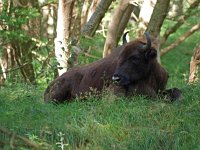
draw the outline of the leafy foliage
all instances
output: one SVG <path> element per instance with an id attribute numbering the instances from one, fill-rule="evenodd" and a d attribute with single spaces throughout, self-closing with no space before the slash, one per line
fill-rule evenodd
<path id="1" fill-rule="evenodd" d="M 24 43 L 29 43 L 29 48 L 25 49 L 25 51 L 27 51 L 26 55 L 22 56 L 24 60 L 25 59 L 26 59 L 28 53 L 34 53 L 32 62 L 28 62 L 26 63 L 31 63 L 33 64 L 36 77 L 36 80 L 39 82 L 44 81 L 42 77 L 44 77 L 50 80 L 55 72 L 56 64 L 55 60 L 53 58 L 51 59 L 48 58 L 50 54 L 48 53 L 52 53 L 53 49 L 53 44 L 51 40 L 46 37 L 43 37 L 39 35 L 33 34 L 29 34 L 28 27 L 31 19 L 32 20 L 37 19 L 41 17 L 40 8 L 38 7 L 13 7 L 11 2 L 9 5 L 8 2 L 4 2 L 3 9 L 0 16 L 0 26 L 1 24 L 0 33 L 1 35 L 0 40 L 1 44 L 0 51 L 0 56 L 2 56 L 3 50 L 4 49 L 6 49 L 6 46 L 11 44 L 17 47 L 18 47 Z M 15 69 L 11 67 L 16 67 L 17 66 L 9 66 L 9 70 Z M 15 47 L 11 47 L 11 51 L 16 51 Z M 15 79 L 8 79 L 10 78 L 7 79 L 8 81 L 17 82 L 13 80 Z M 20 69 L 16 70 L 15 75 L 17 75 L 17 72 Z M 21 74 L 19 76 L 22 78 Z M 8 62 L 11 63 L 13 62 Z M 2 72 L 1 70 L 0 73 Z M 21 79 L 20 82 L 22 81 Z"/>
<path id="2" fill-rule="evenodd" d="M 0 18 L 1 22 L 1 26 L 5 27 L 4 28 L 4 30 L 0 30 L 0 34 L 1 34 L 2 41 L 7 42 L 11 42 L 16 40 L 22 42 L 27 40 L 31 38 L 31 37 L 27 35 L 26 31 L 24 31 L 21 27 L 26 24 L 27 24 L 29 20 L 37 17 L 41 14 L 38 13 L 38 10 L 35 8 L 25 8 L 21 7 L 23 8 L 12 8 L 9 10 L 8 11 L 5 7 L 1 13 Z"/>

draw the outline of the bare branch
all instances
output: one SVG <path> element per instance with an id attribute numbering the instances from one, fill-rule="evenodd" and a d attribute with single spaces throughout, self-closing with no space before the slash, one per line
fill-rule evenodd
<path id="1" fill-rule="evenodd" d="M 199 6 L 200 1 L 198 0 L 197 0 L 193 2 L 184 14 L 186 15 L 184 15 L 179 17 L 176 24 L 170 28 L 166 30 L 162 38 L 161 45 L 165 43 L 169 36 L 171 34 L 176 32 L 180 26 L 182 26 L 187 19 L 191 16 L 192 10 L 193 10 Z"/>
<path id="2" fill-rule="evenodd" d="M 165 54 L 169 51 L 176 47 L 177 46 L 187 38 L 200 29 L 200 23 L 199 23 L 195 25 L 187 32 L 177 40 L 173 43 L 167 47 L 161 50 L 160 54 L 161 56 Z"/>
<path id="3" fill-rule="evenodd" d="M 11 69 L 3 72 L 0 72 L 0 74 L 3 74 L 12 72 L 22 68 L 29 64 L 30 63 L 26 63 L 24 64 L 19 66 L 14 68 L 15 69 Z"/>
<path id="4" fill-rule="evenodd" d="M 41 146 L 32 141 L 22 136 L 16 135 L 15 133 L 11 132 L 7 129 L 2 127 L 0 127 L 0 132 L 1 132 L 10 136 L 11 136 L 10 146 L 13 147 L 13 144 L 14 138 L 18 139 L 24 142 L 25 144 L 26 142 L 26 145 L 31 147 L 35 149 L 39 149 L 40 147 Z"/>

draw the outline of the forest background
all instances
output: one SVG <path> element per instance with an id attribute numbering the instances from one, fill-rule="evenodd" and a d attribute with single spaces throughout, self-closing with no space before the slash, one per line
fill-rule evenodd
<path id="1" fill-rule="evenodd" d="M 51 0 L 47 1 L 25 0 L 0 0 L 0 113 L 0 148 L 7 149 L 25 149 L 29 148 L 42 149 L 152 149 L 160 148 L 165 149 L 199 149 L 200 141 L 198 137 L 200 133 L 199 121 L 199 113 L 200 109 L 199 100 L 198 66 L 200 57 L 200 21 L 199 0 L 150 0 L 115 0 Z M 102 98 L 96 98 L 91 95 L 86 102 L 77 101 L 73 103 L 57 106 L 50 104 L 44 104 L 42 95 L 47 85 L 56 77 L 71 68 L 90 63 L 105 57 L 118 45 L 122 44 L 121 36 L 128 30 L 130 39 L 142 36 L 145 30 L 155 37 L 159 39 L 159 55 L 158 59 L 168 71 L 170 75 L 168 87 L 180 87 L 183 94 L 182 100 L 171 104 L 159 99 L 155 101 L 140 96 L 129 99 L 123 97 L 118 98 L 107 91 Z"/>

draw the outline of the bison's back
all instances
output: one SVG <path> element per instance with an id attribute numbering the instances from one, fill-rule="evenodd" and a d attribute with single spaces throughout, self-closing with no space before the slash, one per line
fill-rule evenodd
<path id="1" fill-rule="evenodd" d="M 46 102 L 51 101 L 62 102 L 66 100 L 70 100 L 75 98 L 77 96 L 83 95 L 93 90 L 101 91 L 102 90 L 104 85 L 111 82 L 111 79 L 113 74 L 116 67 L 116 60 L 117 56 L 115 57 L 108 57 L 104 59 L 102 59 L 89 65 L 78 68 L 74 68 L 68 71 L 54 80 L 47 88 L 44 94 L 44 99 Z"/>

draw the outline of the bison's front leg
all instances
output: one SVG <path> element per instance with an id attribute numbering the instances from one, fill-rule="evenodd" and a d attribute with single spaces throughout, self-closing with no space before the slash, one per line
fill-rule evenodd
<path id="1" fill-rule="evenodd" d="M 154 89 L 151 86 L 142 84 L 135 84 L 137 85 L 121 86 L 114 86 L 114 94 L 118 96 L 130 96 L 143 95 L 148 97 L 152 97 L 154 98 L 156 97 L 156 93 Z"/>
<path id="2" fill-rule="evenodd" d="M 161 98 L 166 98 L 166 99 L 171 101 L 180 100 L 182 96 L 181 91 L 177 88 L 171 88 L 173 89 L 169 89 L 161 91 L 160 94 Z"/>
<path id="3" fill-rule="evenodd" d="M 142 95 L 153 98 L 156 98 L 156 94 L 157 95 L 155 90 L 151 86 L 143 84 L 137 84 L 139 85 L 129 86 L 129 87 L 127 91 L 128 91 L 127 94 L 129 96 L 138 95 Z"/>

